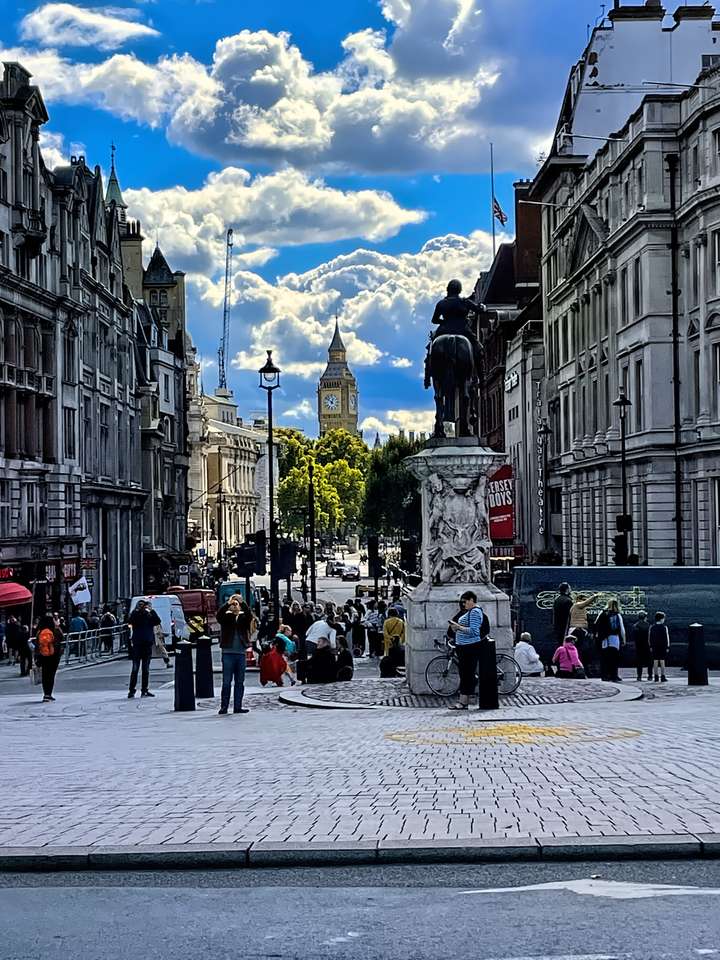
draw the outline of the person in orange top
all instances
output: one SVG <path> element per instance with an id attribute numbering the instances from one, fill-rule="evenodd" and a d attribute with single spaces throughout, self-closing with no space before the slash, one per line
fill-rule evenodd
<path id="1" fill-rule="evenodd" d="M 405 644 L 405 622 L 400 618 L 396 608 L 391 607 L 388 612 L 388 616 L 383 625 L 384 656 L 387 656 L 395 638 L 401 644 Z"/>

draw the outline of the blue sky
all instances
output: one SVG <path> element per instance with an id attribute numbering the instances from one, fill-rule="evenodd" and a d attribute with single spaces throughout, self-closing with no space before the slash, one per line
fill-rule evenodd
<path id="1" fill-rule="evenodd" d="M 431 401 L 423 389 L 421 363 L 432 306 L 449 278 L 458 275 L 469 289 L 490 260 L 488 142 L 496 143 L 496 192 L 507 213 L 512 214 L 512 180 L 534 175 L 537 154 L 552 130 L 570 65 L 582 52 L 589 27 L 602 11 L 594 0 L 316 0 L 303 4 L 282 0 L 247 5 L 227 0 L 126 1 L 114 6 L 77 3 L 21 4 L 0 0 L 0 56 L 25 62 L 41 89 L 51 116 L 42 146 L 49 166 L 78 151 L 107 170 L 111 141 L 118 147 L 118 172 L 131 215 L 143 220 L 149 257 L 156 235 L 172 267 L 187 271 L 189 329 L 206 363 L 204 388 L 214 389 L 222 304 L 223 234 L 227 225 L 236 230 L 231 383 L 243 413 L 261 406 L 255 371 L 271 347 L 285 372 L 279 406 L 283 421 L 315 433 L 315 387 L 337 312 L 360 387 L 361 418 L 368 432 L 426 428 Z"/>

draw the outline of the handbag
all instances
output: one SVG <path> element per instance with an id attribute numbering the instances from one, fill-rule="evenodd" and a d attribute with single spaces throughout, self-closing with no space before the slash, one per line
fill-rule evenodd
<path id="1" fill-rule="evenodd" d="M 580 679 L 586 679 L 586 672 L 582 666 L 574 666 L 572 672 L 573 678 Z"/>

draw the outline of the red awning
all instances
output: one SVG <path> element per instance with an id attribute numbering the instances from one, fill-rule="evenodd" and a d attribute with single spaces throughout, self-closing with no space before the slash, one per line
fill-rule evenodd
<path id="1" fill-rule="evenodd" d="M 11 582 L 0 583 L 0 608 L 15 606 L 31 603 L 32 599 L 32 595 L 30 591 L 23 586 L 19 584 Z"/>

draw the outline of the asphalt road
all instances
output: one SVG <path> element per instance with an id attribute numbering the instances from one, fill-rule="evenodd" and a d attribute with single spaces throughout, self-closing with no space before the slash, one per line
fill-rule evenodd
<path id="1" fill-rule="evenodd" d="M 248 958 L 367 960 L 437 960 L 443 958 L 490 960 L 672 960 L 720 956 L 720 922 L 717 911 L 720 871 L 714 862 L 684 863 L 562 864 L 285 870 L 186 873 L 15 875 L 0 876 L 2 960 L 128 960 L 139 956 L 161 960 Z M 672 893 L 657 885 L 671 885 Z"/>

